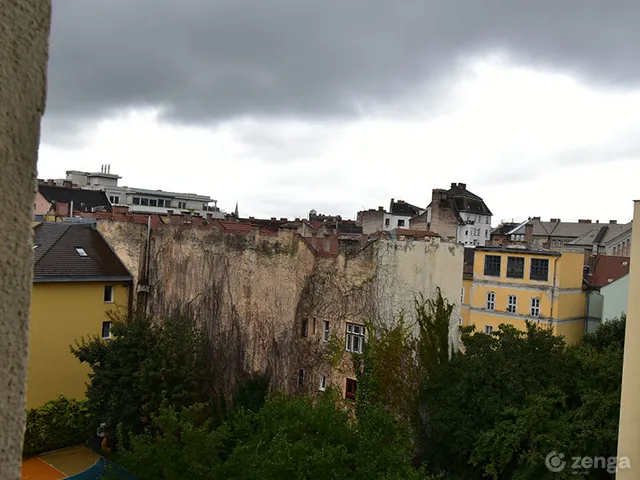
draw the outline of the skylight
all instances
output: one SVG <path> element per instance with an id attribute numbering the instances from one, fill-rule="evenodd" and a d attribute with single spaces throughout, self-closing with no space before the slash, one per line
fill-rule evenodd
<path id="1" fill-rule="evenodd" d="M 88 255 L 84 248 L 80 247 L 74 247 L 74 248 L 80 257 L 88 257 Z"/>
<path id="2" fill-rule="evenodd" d="M 34 250 L 40 246 L 38 244 L 34 244 L 36 245 L 33 245 L 33 248 Z"/>

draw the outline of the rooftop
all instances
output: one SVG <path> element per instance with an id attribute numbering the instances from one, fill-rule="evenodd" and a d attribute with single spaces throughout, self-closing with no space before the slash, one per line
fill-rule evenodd
<path id="1" fill-rule="evenodd" d="M 586 275 L 586 279 L 589 284 L 600 286 L 605 286 L 629 274 L 630 264 L 630 258 L 628 257 L 601 255 L 598 255 L 595 259 L 591 272 Z"/>
<path id="2" fill-rule="evenodd" d="M 58 222 L 37 224 L 34 228 L 34 282 L 53 281 L 88 281 L 108 278 L 112 280 L 127 281 L 132 279 L 131 275 L 107 243 L 92 224 Z"/>
<path id="3" fill-rule="evenodd" d="M 503 247 L 497 246 L 476 246 L 475 251 L 495 252 L 517 254 L 547 255 L 550 256 L 560 256 L 563 254 L 560 252 L 547 250 L 537 249 L 530 248 L 522 246 Z"/>

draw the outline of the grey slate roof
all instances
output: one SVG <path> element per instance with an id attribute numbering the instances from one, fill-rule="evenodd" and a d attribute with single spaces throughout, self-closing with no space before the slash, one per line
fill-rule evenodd
<path id="1" fill-rule="evenodd" d="M 34 281 L 53 281 L 57 279 L 69 281 L 80 281 L 101 278 L 111 278 L 121 280 L 131 280 L 132 276 L 98 231 L 91 224 L 57 223 L 45 223 L 37 225 L 34 229 L 34 256 Z M 87 253 L 87 257 L 80 256 L 75 247 L 80 247 Z"/>

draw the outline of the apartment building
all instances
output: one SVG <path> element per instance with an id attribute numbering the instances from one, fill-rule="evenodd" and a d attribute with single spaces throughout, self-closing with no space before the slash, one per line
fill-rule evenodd
<path id="1" fill-rule="evenodd" d="M 66 171 L 66 179 L 51 180 L 47 182 L 57 185 L 64 185 L 85 190 L 94 190 L 103 191 L 112 205 L 129 206 L 131 213 L 152 214 L 166 214 L 170 211 L 177 212 L 196 212 L 203 215 L 210 212 L 214 218 L 224 218 L 224 214 L 217 206 L 217 201 L 208 196 L 191 193 L 184 193 L 125 186 L 119 186 L 120 175 L 112 174 L 109 165 L 102 165 L 100 172 L 88 172 L 73 170 Z"/>
<path id="2" fill-rule="evenodd" d="M 356 224 L 361 227 L 364 234 L 369 234 L 381 231 L 390 231 L 399 228 L 409 228 L 411 219 L 424 213 L 426 210 L 411 204 L 403 200 L 396 200 L 392 198 L 390 202 L 389 210 L 387 212 L 381 205 L 376 209 L 372 209 L 358 212 L 357 217 Z"/>
<path id="3" fill-rule="evenodd" d="M 585 330 L 587 296 L 583 288 L 583 254 L 575 252 L 560 252 L 529 249 L 525 247 L 476 247 L 474 254 L 473 278 L 468 298 L 469 312 L 469 324 L 476 326 L 477 331 L 491 333 L 498 328 L 500 324 L 510 324 L 519 329 L 525 329 L 525 320 L 529 320 L 552 328 L 555 334 L 564 336 L 567 343 L 576 343 L 582 336 Z"/>
<path id="4" fill-rule="evenodd" d="M 111 335 L 111 321 L 110 312 L 127 312 L 129 308 L 132 276 L 92 224 L 58 223 L 38 223 L 34 229 L 34 275 L 31 299 L 27 399 L 27 408 L 38 407 L 61 394 L 71 398 L 84 398 L 90 368 L 85 364 L 81 364 L 70 351 L 69 347 L 82 338 L 98 335 L 107 341 Z"/>

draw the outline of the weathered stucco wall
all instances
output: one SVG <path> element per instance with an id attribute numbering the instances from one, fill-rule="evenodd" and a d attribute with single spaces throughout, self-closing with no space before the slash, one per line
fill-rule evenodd
<path id="1" fill-rule="evenodd" d="M 421 293 L 427 298 L 435 296 L 437 285 L 456 307 L 452 316 L 451 341 L 457 343 L 458 300 L 461 288 L 463 247 L 434 238 L 427 241 L 375 241 L 356 254 L 345 246 L 337 256 L 314 250 L 308 241 L 289 230 L 264 234 L 230 235 L 212 226 L 204 227 L 177 224 L 161 226 L 152 230 L 150 245 L 148 312 L 157 316 L 169 315 L 177 311 L 189 311 L 208 327 L 213 341 L 216 374 L 228 393 L 235 379 L 242 372 L 265 372 L 272 377 L 272 387 L 291 392 L 299 389 L 316 388 L 320 375 L 324 375 L 328 383 L 343 388 L 345 377 L 353 375 L 347 356 L 336 365 L 328 351 L 341 343 L 343 351 L 347 323 L 393 322 L 401 309 L 412 319 L 414 311 L 413 297 Z M 142 276 L 146 227 L 118 222 L 99 222 L 99 229 L 134 275 Z M 328 321 L 333 344 L 324 341 L 324 321 Z M 298 371 L 305 369 L 305 386 L 298 386 Z M 308 326 L 303 336 L 303 323 Z"/>
<path id="2" fill-rule="evenodd" d="M 1 360 L 0 365 L 0 479 L 19 479 L 25 416 L 25 400 L 28 335 L 28 318 L 33 263 L 32 242 L 32 221 L 36 176 L 36 164 L 40 133 L 40 121 L 45 105 L 46 75 L 50 14 L 50 2 L 46 0 L 0 0 L 0 201 L 5 212 L 5 223 L 0 231 L 0 339 Z"/>

